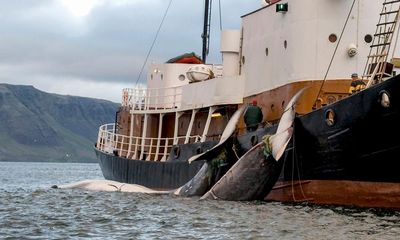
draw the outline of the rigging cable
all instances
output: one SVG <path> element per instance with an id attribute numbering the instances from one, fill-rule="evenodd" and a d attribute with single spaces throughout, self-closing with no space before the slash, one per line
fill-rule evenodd
<path id="1" fill-rule="evenodd" d="M 305 195 L 302 184 L 299 167 L 299 162 L 296 153 L 295 131 L 295 127 L 293 125 L 292 142 L 292 172 L 291 181 L 292 197 L 295 202 L 303 201 L 307 201 L 307 197 Z M 294 177 L 295 171 L 294 173 L 295 167 L 296 166 L 297 171 L 297 175 L 298 183 L 295 185 L 299 185 L 301 194 L 302 194 L 303 199 L 299 200 L 296 199 L 294 189 Z M 296 161 L 296 165 L 295 163 Z"/>
<path id="2" fill-rule="evenodd" d="M 163 16 L 162 20 L 159 26 L 157 31 L 150 48 L 147 54 L 144 62 L 142 66 L 135 84 L 135 88 L 137 86 L 138 82 L 140 79 L 146 65 L 149 57 L 157 39 L 160 32 L 162 26 L 166 17 L 170 7 L 173 0 L 170 0 L 170 1 Z"/>
<path id="3" fill-rule="evenodd" d="M 221 4 L 221 0 L 219 0 L 219 19 L 220 27 L 220 31 L 222 31 L 222 15 Z"/>
<path id="4" fill-rule="evenodd" d="M 318 99 L 324 85 L 326 81 L 327 76 L 329 72 L 334 59 L 340 43 L 347 25 L 351 15 L 351 13 L 354 7 L 356 0 L 353 0 L 353 2 L 351 6 L 351 8 L 349 12 L 346 20 L 340 35 L 338 42 L 336 46 L 333 54 L 329 64 L 328 68 L 326 72 L 322 83 L 315 100 L 313 104 L 314 105 L 315 105 Z"/>
<path id="5" fill-rule="evenodd" d="M 221 0 L 219 0 L 219 16 L 220 32 L 220 37 L 222 33 L 222 11 L 221 4 Z M 223 55 L 221 52 L 221 58 L 223 61 Z"/>

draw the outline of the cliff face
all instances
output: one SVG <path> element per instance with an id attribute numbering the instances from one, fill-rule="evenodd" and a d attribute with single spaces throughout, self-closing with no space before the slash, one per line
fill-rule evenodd
<path id="1" fill-rule="evenodd" d="M 115 113 L 119 105 L 110 101 L 45 93 L 36 89 L 31 86 L 21 86 L 4 84 L 0 84 L 0 161 L 55 161 L 78 162 L 94 162 L 96 161 L 93 149 L 94 144 L 97 138 L 97 132 L 100 125 L 108 123 L 114 122 Z"/>

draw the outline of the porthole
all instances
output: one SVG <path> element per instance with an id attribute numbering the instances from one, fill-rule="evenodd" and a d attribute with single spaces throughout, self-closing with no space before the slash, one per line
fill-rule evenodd
<path id="1" fill-rule="evenodd" d="M 337 35 L 332 33 L 333 34 L 330 34 L 328 38 L 331 43 L 335 43 L 337 40 Z"/>
<path id="2" fill-rule="evenodd" d="M 182 74 L 178 76 L 178 78 L 180 81 L 184 81 L 186 79 L 185 75 Z"/>
<path id="3" fill-rule="evenodd" d="M 284 48 L 287 49 L 287 40 L 285 40 L 284 43 Z"/>
<path id="4" fill-rule="evenodd" d="M 322 107 L 323 103 L 323 99 L 322 98 L 318 98 L 315 103 L 314 108 L 316 109 L 320 109 Z"/>
<path id="5" fill-rule="evenodd" d="M 200 146 L 196 148 L 196 154 L 201 154 L 203 151 L 201 146 Z"/>
<path id="6" fill-rule="evenodd" d="M 173 149 L 174 158 L 176 159 L 179 158 L 180 154 L 180 147 L 179 146 L 175 146 Z"/>
<path id="7" fill-rule="evenodd" d="M 242 56 L 242 63 L 244 66 L 245 62 L 245 56 Z"/>
<path id="8" fill-rule="evenodd" d="M 328 95 L 327 102 L 328 104 L 332 104 L 332 103 L 336 102 L 336 100 L 335 96 L 331 95 L 329 97 Z"/>
<path id="9" fill-rule="evenodd" d="M 381 105 L 382 105 L 382 107 L 386 108 L 390 107 L 390 96 L 388 92 L 384 90 L 380 92 L 379 96 L 380 96 L 379 100 Z"/>
<path id="10" fill-rule="evenodd" d="M 367 34 L 366 36 L 365 34 L 364 41 L 367 43 L 371 43 L 373 39 L 372 35 L 371 34 Z"/>
<path id="11" fill-rule="evenodd" d="M 254 146 L 258 143 L 258 136 L 257 135 L 253 135 L 250 140 L 253 147 Z"/>
<path id="12" fill-rule="evenodd" d="M 270 55 L 269 54 L 269 49 L 267 48 L 266 47 L 265 52 L 266 56 Z"/>
<path id="13" fill-rule="evenodd" d="M 329 126 L 333 126 L 335 124 L 336 118 L 334 111 L 331 109 L 330 109 L 326 111 L 325 116 L 325 120 L 327 125 Z"/>

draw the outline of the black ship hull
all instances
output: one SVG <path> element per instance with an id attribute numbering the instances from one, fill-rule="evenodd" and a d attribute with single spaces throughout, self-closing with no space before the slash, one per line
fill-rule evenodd
<path id="1" fill-rule="evenodd" d="M 292 202 L 305 201 L 326 204 L 354 205 L 361 207 L 379 207 L 400 209 L 400 77 L 398 76 L 335 103 L 297 118 L 295 122 L 295 130 L 292 147 L 287 152 L 287 156 L 280 180 L 275 186 L 273 191 L 267 196 L 267 200 L 272 200 Z M 382 94 L 389 96 L 390 103 L 387 107 L 381 102 Z"/>
<path id="2" fill-rule="evenodd" d="M 195 176 L 200 169 L 204 162 L 202 161 L 191 163 L 181 161 L 167 162 L 149 161 L 128 159 L 105 153 L 95 149 L 95 150 L 104 178 L 110 180 L 132 184 L 138 184 L 150 188 L 161 190 L 169 190 L 177 188 L 183 185 Z"/>
<path id="3" fill-rule="evenodd" d="M 299 178 L 304 179 L 335 180 L 347 180 L 377 182 L 387 182 L 400 183 L 400 91 L 400 75 L 380 84 L 362 91 L 347 98 L 298 118 L 295 122 L 294 152 L 295 166 L 299 171 Z M 384 92 L 390 97 L 390 105 L 385 107 L 381 103 L 381 97 Z M 285 175 L 291 175 L 292 169 L 286 165 Z M 333 117 L 329 121 L 329 113 Z"/>

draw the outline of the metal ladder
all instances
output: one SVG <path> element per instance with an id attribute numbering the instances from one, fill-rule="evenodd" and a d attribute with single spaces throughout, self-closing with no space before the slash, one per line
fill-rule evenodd
<path id="1" fill-rule="evenodd" d="M 372 85 L 381 82 L 383 78 L 392 76 L 385 71 L 388 65 L 387 61 L 391 44 L 398 22 L 399 18 L 400 6 L 400 0 L 384 0 L 382 9 L 372 43 L 369 54 L 367 58 L 367 61 L 362 79 L 369 80 L 367 86 L 368 87 Z"/>

